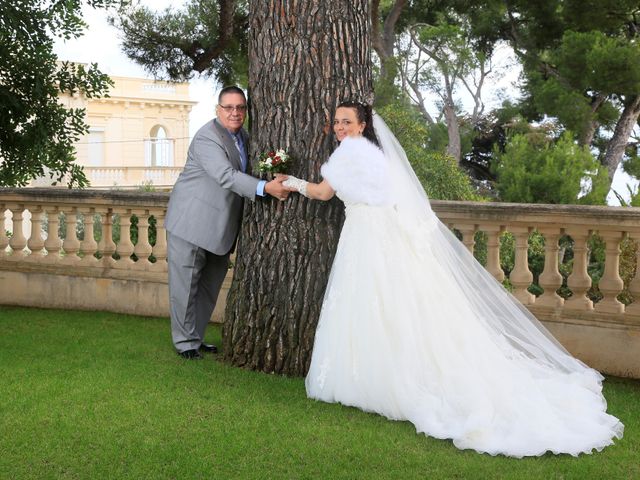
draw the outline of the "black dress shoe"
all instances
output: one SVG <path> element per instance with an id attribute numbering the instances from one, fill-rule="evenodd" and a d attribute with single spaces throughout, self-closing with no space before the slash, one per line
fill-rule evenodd
<path id="1" fill-rule="evenodd" d="M 215 345 L 211 344 L 202 343 L 199 348 L 204 352 L 217 353 L 218 351 L 217 347 Z"/>
<path id="2" fill-rule="evenodd" d="M 185 359 L 194 360 L 203 358 L 198 351 L 194 349 L 190 349 L 182 352 L 178 352 L 178 355 Z"/>

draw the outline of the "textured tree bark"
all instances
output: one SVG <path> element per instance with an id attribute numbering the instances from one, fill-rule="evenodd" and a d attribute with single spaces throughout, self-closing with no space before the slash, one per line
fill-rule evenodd
<path id="1" fill-rule="evenodd" d="M 370 26 L 367 0 L 325 1 L 270 0 L 265 2 L 250 2 L 249 77 L 251 157 L 255 159 L 259 152 L 275 148 L 285 148 L 296 161 L 290 174 L 318 182 L 320 167 L 336 146 L 331 127 L 333 111 L 342 100 L 351 99 L 370 102 L 373 96 L 370 54 Z M 280 202 L 270 197 L 254 202 L 246 202 L 233 280 L 227 303 L 223 333 L 224 359 L 235 365 L 257 370 L 294 375 L 304 375 L 309 366 L 317 321 L 344 214 L 343 204 L 336 199 L 326 203 L 309 200 L 293 193 L 286 202 Z"/>

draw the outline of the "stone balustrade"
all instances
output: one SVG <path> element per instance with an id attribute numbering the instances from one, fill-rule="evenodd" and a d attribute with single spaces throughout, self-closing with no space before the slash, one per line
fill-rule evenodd
<path id="1" fill-rule="evenodd" d="M 182 166 L 172 167 L 164 167 L 160 166 L 156 167 L 145 166 L 135 167 L 124 167 L 120 166 L 114 167 L 105 166 L 101 167 L 84 166 L 83 170 L 92 188 L 125 188 L 136 187 L 147 184 L 151 184 L 155 187 L 161 189 L 167 189 L 173 186 L 183 168 Z M 31 186 L 38 187 L 47 187 L 50 183 L 50 179 L 46 178 L 33 181 Z"/>
<path id="2" fill-rule="evenodd" d="M 500 264 L 500 236 L 508 230 L 514 237 L 515 260 L 509 279 L 514 295 L 530 309 L 574 355 L 604 372 L 640 378 L 640 274 L 629 282 L 628 291 L 633 301 L 626 306 L 617 299 L 624 286 L 619 270 L 621 240 L 628 238 L 640 241 L 640 208 L 433 201 L 432 207 L 441 220 L 459 233 L 465 246 L 473 253 L 476 231 L 486 234 L 486 268 L 499 282 L 506 278 Z M 43 189 L 0 189 L 0 213 L 11 234 L 0 228 L 0 303 L 44 307 L 96 310 L 163 316 L 168 316 L 166 239 L 163 222 L 169 194 L 119 191 Z M 605 242 L 605 267 L 598 284 L 603 299 L 594 304 L 587 294 L 593 283 L 587 269 L 589 259 L 588 240 L 595 233 Z M 534 230 L 544 236 L 544 268 L 537 281 L 544 293 L 537 297 L 528 290 L 533 280 L 527 256 L 529 237 Z M 565 284 L 572 294 L 566 299 L 556 293 L 564 281 L 559 269 L 559 238 L 569 236 L 573 249 L 573 268 Z M 225 294 L 224 290 L 214 316 L 221 320 Z M 149 235 L 150 222 L 156 222 L 156 239 L 152 242 Z M 30 234 L 24 235 L 23 222 L 29 213 Z M 132 237 L 132 221 L 136 222 L 137 236 Z"/>
<path id="3" fill-rule="evenodd" d="M 168 310 L 166 247 L 166 236 L 163 225 L 168 193 L 145 193 L 121 191 L 77 190 L 42 188 L 24 189 L 0 189 L 0 213 L 4 218 L 0 225 L 9 225 L 11 233 L 8 237 L 4 228 L 0 228 L 0 303 L 47 307 L 113 311 L 146 315 L 166 315 Z M 156 240 L 152 246 L 149 237 L 149 221 L 154 221 L 157 229 Z M 134 245 L 131 236 L 132 217 L 137 223 L 137 240 Z M 23 219 L 30 216 L 30 228 L 24 228 Z M 27 239 L 24 230 L 30 231 Z"/>
<path id="4" fill-rule="evenodd" d="M 561 205 L 544 205 L 435 201 L 431 205 L 441 221 L 459 232 L 466 247 L 473 252 L 475 232 L 485 232 L 487 240 L 486 269 L 499 281 L 504 281 L 504 273 L 500 267 L 500 237 L 505 230 L 513 234 L 515 242 L 514 266 L 509 277 L 514 294 L 561 342 L 574 355 L 602 371 L 618 375 L 640 378 L 640 273 L 637 269 L 627 288 L 633 302 L 626 306 L 617 298 L 625 288 L 619 270 L 621 242 L 627 237 L 635 242 L 636 265 L 640 254 L 637 246 L 640 239 L 640 208 Z M 598 235 L 605 243 L 604 271 L 597 285 L 603 299 L 594 304 L 587 294 L 593 283 L 587 269 L 589 258 L 588 241 L 592 235 Z M 528 260 L 528 240 L 535 230 L 544 236 L 544 268 L 537 279 L 544 293 L 537 297 L 529 292 L 533 277 Z M 559 240 L 562 235 L 571 238 L 573 249 L 573 267 L 566 284 L 572 295 L 566 300 L 556 292 L 562 286 L 563 278 L 559 271 Z"/>
<path id="5" fill-rule="evenodd" d="M 433 208 L 441 221 L 462 234 L 462 241 L 470 251 L 474 250 L 474 234 L 480 230 L 487 235 L 487 270 L 501 283 L 505 277 L 500 265 L 499 237 L 505 231 L 511 232 L 515 239 L 515 263 L 509 279 L 513 287 L 513 295 L 538 315 L 560 317 L 574 316 L 612 323 L 640 323 L 640 302 L 634 302 L 626 307 L 617 298 L 624 287 L 619 271 L 620 244 L 626 237 L 640 241 L 640 208 L 584 206 L 433 201 Z M 593 282 L 587 271 L 588 259 L 588 239 L 595 234 L 599 235 L 606 244 L 605 270 L 597 285 L 604 298 L 595 305 L 586 295 Z M 539 278 L 539 285 L 545 292 L 537 298 L 527 290 L 534 279 L 528 263 L 528 239 L 535 230 L 545 238 L 545 256 L 544 269 Z M 572 271 L 568 278 L 567 285 L 573 295 L 566 301 L 556 293 L 563 281 L 558 262 L 560 236 L 569 236 L 573 243 L 574 262 Z M 640 300 L 640 275 L 636 276 L 629 284 L 629 293 Z"/>
<path id="6" fill-rule="evenodd" d="M 84 171 L 93 188 L 100 187 L 127 186 L 136 186 L 150 183 L 159 188 L 167 188 L 173 186 L 183 168 L 183 166 L 177 167 L 84 167 Z"/>

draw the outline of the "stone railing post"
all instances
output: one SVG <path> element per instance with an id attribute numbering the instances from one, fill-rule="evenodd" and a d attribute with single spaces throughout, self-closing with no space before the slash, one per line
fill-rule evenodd
<path id="1" fill-rule="evenodd" d="M 587 271 L 589 252 L 587 242 L 591 233 L 589 229 L 581 228 L 565 229 L 566 234 L 572 238 L 574 243 L 573 248 L 574 259 L 572 272 L 567 279 L 567 285 L 572 292 L 572 296 L 565 301 L 565 307 L 570 309 L 591 311 L 593 308 L 593 303 L 586 295 L 592 284 L 592 280 Z"/>
<path id="2" fill-rule="evenodd" d="M 148 210 L 133 210 L 132 213 L 136 215 L 138 219 L 137 227 L 138 229 L 138 237 L 137 242 L 134 248 L 134 253 L 138 259 L 135 265 L 136 268 L 143 269 L 148 269 L 150 265 L 149 258 L 152 252 L 152 247 L 149 241 L 149 214 Z"/>
<path id="3" fill-rule="evenodd" d="M 131 220 L 131 209 L 116 208 L 113 212 L 119 214 L 120 228 L 120 239 L 116 246 L 116 253 L 120 256 L 119 260 L 115 262 L 115 268 L 130 268 L 134 262 L 130 257 L 134 252 L 134 246 L 131 240 L 130 232 Z"/>
<path id="4" fill-rule="evenodd" d="M 72 264 L 80 260 L 78 253 L 80 246 L 80 242 L 77 236 L 77 207 L 73 206 L 64 208 L 66 227 L 66 231 L 65 238 L 62 244 L 62 246 L 64 253 L 63 263 L 68 264 Z"/>
<path id="5" fill-rule="evenodd" d="M 622 232 L 610 231 L 599 231 L 600 235 L 606 243 L 605 252 L 605 266 L 603 274 L 598 284 L 599 288 L 603 295 L 603 299 L 595 305 L 595 310 L 600 312 L 613 313 L 623 313 L 625 308 L 623 304 L 615 298 L 622 292 L 624 286 L 623 281 L 619 274 L 619 259 L 620 251 L 619 246 L 623 236 Z"/>
<path id="6" fill-rule="evenodd" d="M 45 255 L 44 248 L 44 241 L 42 237 L 42 225 L 44 213 L 42 208 L 39 206 L 30 208 L 31 214 L 31 234 L 26 246 L 32 253 L 26 258 L 31 262 L 40 262 Z"/>
<path id="7" fill-rule="evenodd" d="M 19 204 L 17 205 L 10 205 L 9 209 L 12 213 L 13 232 L 9 242 L 12 251 L 8 258 L 17 261 L 24 259 L 26 252 L 23 251 L 27 245 L 27 240 L 23 233 L 23 217 L 24 205 Z"/>
<path id="8" fill-rule="evenodd" d="M 0 203 L 0 258 L 7 257 L 6 249 L 9 244 L 9 239 L 6 234 L 5 223 L 6 207 L 4 203 Z"/>
<path id="9" fill-rule="evenodd" d="M 79 209 L 79 210 L 83 215 L 84 237 L 80 244 L 80 251 L 83 255 L 82 260 L 82 265 L 94 265 L 100 262 L 98 260 L 94 255 L 98 250 L 98 245 L 94 237 L 94 222 L 95 208 L 91 207 L 84 207 Z"/>
<path id="10" fill-rule="evenodd" d="M 48 205 L 45 210 L 47 215 L 47 237 L 44 244 L 47 254 L 43 260 L 47 263 L 56 263 L 60 261 L 60 252 L 62 245 L 62 243 L 59 237 L 59 210 L 57 206 L 53 205 Z"/>
<path id="11" fill-rule="evenodd" d="M 502 227 L 495 225 L 480 225 L 479 229 L 487 233 L 487 263 L 486 268 L 488 272 L 492 274 L 495 279 L 500 282 L 504 281 L 505 276 L 500 264 L 500 237 L 503 231 Z"/>
<path id="12" fill-rule="evenodd" d="M 634 233 L 629 235 L 636 245 L 636 267 L 635 274 L 629 285 L 629 292 L 633 297 L 634 302 L 627 306 L 624 312 L 631 315 L 640 315 L 640 233 Z"/>
<path id="13" fill-rule="evenodd" d="M 536 297 L 527 290 L 533 280 L 533 275 L 528 266 L 528 240 L 530 232 L 530 228 L 526 227 L 519 227 L 509 227 L 515 238 L 515 256 L 514 267 L 509 278 L 514 288 L 513 294 L 519 301 L 525 305 L 533 304 Z"/>
<path id="14" fill-rule="evenodd" d="M 539 275 L 539 284 L 544 289 L 544 293 L 535 300 L 536 305 L 544 306 L 553 308 L 562 306 L 565 300 L 555 292 L 562 286 L 563 278 L 559 271 L 558 258 L 559 247 L 558 243 L 560 236 L 560 228 L 540 228 L 538 231 L 544 236 L 545 242 L 545 260 L 543 272 Z"/>
<path id="15" fill-rule="evenodd" d="M 102 255 L 102 263 L 108 267 L 112 267 L 115 262 L 112 256 L 116 250 L 116 246 L 113 237 L 113 213 L 111 208 L 106 208 L 102 207 L 98 211 L 101 217 L 101 239 L 98 245 L 98 250 Z"/>
<path id="16" fill-rule="evenodd" d="M 452 226 L 456 229 L 461 233 L 462 237 L 462 242 L 472 255 L 474 253 L 475 239 L 476 226 L 473 224 L 459 224 L 457 223 Z"/>
<path id="17" fill-rule="evenodd" d="M 167 255 L 167 247 L 166 232 L 164 225 L 165 214 L 164 210 L 160 210 L 154 211 L 152 213 L 156 221 L 156 242 L 153 248 L 152 253 L 156 260 L 156 261 L 153 267 L 154 270 L 167 271 L 167 265 L 166 261 Z"/>

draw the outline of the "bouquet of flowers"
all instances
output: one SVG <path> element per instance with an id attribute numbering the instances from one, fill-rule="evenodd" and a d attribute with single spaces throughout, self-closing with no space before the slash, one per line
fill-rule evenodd
<path id="1" fill-rule="evenodd" d="M 285 150 L 281 149 L 273 150 L 261 153 L 258 158 L 258 162 L 257 167 L 259 172 L 269 173 L 273 174 L 278 173 L 285 173 L 288 168 L 289 168 L 291 161 L 290 157 Z"/>

